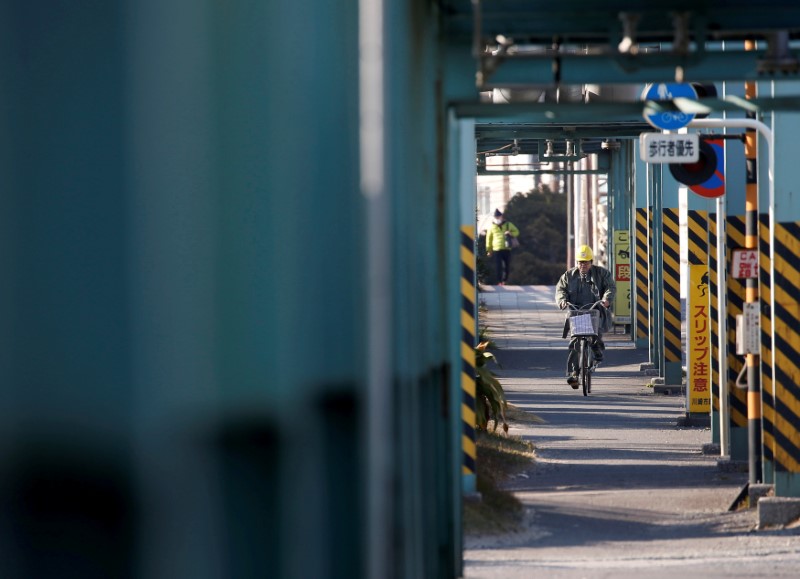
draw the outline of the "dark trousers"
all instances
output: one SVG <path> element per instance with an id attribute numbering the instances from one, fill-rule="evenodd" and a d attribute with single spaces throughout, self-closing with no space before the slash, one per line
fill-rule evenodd
<path id="1" fill-rule="evenodd" d="M 508 277 L 510 262 L 510 256 L 511 252 L 507 249 L 494 251 L 495 270 L 498 283 L 505 283 Z"/>
<path id="2" fill-rule="evenodd" d="M 577 372 L 579 361 L 579 353 L 576 348 L 577 338 L 571 338 L 569 345 L 569 352 L 567 362 L 567 371 L 568 375 L 574 372 Z M 604 343 L 602 339 L 602 335 L 597 335 L 593 340 L 591 346 L 595 358 L 602 358 L 605 347 Z"/>

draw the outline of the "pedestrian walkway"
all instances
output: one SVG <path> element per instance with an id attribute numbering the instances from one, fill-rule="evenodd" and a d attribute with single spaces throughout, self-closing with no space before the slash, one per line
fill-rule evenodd
<path id="1" fill-rule="evenodd" d="M 565 383 L 566 340 L 561 338 L 564 316 L 554 305 L 554 286 L 480 287 L 481 324 L 487 326 L 500 367 L 494 368 L 511 404 L 523 412 L 535 414 L 545 422 L 513 421 L 508 434 L 530 440 L 535 446 L 535 462 L 506 485 L 525 506 L 526 518 L 519 532 L 497 537 L 465 536 L 465 575 L 466 579 L 562 578 L 656 578 L 689 575 L 713 578 L 754 576 L 794 577 L 800 564 L 796 546 L 800 528 L 756 532 L 756 509 L 728 511 L 747 481 L 747 472 L 730 472 L 718 467 L 719 457 L 702 454 L 703 445 L 711 441 L 710 428 L 680 426 L 686 411 L 684 395 L 656 395 L 640 365 L 647 361 L 647 349 L 635 348 L 628 334 L 607 334 L 605 362 L 594 374 L 591 394 L 585 397 Z"/>
<path id="2" fill-rule="evenodd" d="M 565 382 L 568 339 L 562 338 L 566 314 L 555 306 L 555 286 L 482 286 L 479 298 L 482 311 L 479 317 L 481 325 L 486 327 L 495 348 L 493 352 L 500 365 L 495 371 L 508 394 L 512 397 L 517 389 L 533 388 L 539 390 L 545 388 L 566 389 L 571 394 L 575 393 Z M 635 347 L 630 336 L 619 330 L 604 335 L 606 349 L 604 362 L 593 374 L 593 395 L 613 394 L 652 395 L 651 378 L 640 369 L 648 360 L 648 350 Z M 686 414 L 684 397 L 669 397 L 675 423 Z"/>
<path id="3" fill-rule="evenodd" d="M 481 286 L 479 303 L 489 311 L 482 319 L 486 321 L 492 339 L 499 348 L 505 350 L 532 348 L 545 348 L 564 349 L 568 341 L 562 338 L 565 317 L 565 313 L 555 306 L 555 286 L 525 286 Z M 629 335 L 623 334 L 622 327 L 603 336 L 607 344 L 613 348 L 634 348 Z"/>

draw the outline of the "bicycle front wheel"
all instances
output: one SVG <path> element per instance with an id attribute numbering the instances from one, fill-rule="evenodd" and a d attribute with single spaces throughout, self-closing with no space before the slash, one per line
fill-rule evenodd
<path id="1" fill-rule="evenodd" d="M 580 378 L 582 386 L 583 395 L 587 396 L 590 390 L 590 386 L 591 376 L 589 366 L 589 353 L 590 347 L 588 338 L 581 340 L 580 363 Z"/>

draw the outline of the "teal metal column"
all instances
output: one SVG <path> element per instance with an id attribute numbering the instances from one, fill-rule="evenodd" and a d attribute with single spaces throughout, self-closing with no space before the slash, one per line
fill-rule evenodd
<path id="1" fill-rule="evenodd" d="M 746 171 L 743 142 L 728 138 L 725 148 L 725 159 L 726 175 L 724 204 L 717 212 L 716 230 L 723 243 L 717 247 L 717 264 L 719 271 L 725 274 L 725 285 L 720 284 L 719 291 L 721 346 L 719 352 L 720 373 L 719 380 L 721 395 L 726 398 L 720 400 L 722 419 L 727 421 L 721 425 L 722 451 L 730 455 L 731 459 L 739 461 L 747 460 L 748 452 L 746 412 L 746 399 L 735 385 L 737 376 L 743 365 L 743 360 L 735 356 L 735 313 L 740 312 L 745 290 L 740 282 L 727 274 L 730 268 L 731 250 L 744 244 L 743 220 L 734 216 L 744 213 L 746 196 L 745 191 Z M 744 82 L 725 82 L 723 86 L 724 95 L 745 98 Z M 724 117 L 728 119 L 744 118 L 744 113 L 725 112 Z M 726 134 L 744 134 L 741 129 L 727 129 Z"/>
<path id="2" fill-rule="evenodd" d="M 651 320 L 652 324 L 650 344 L 650 361 L 659 372 L 660 376 L 665 377 L 664 342 L 664 303 L 663 274 L 662 193 L 662 170 L 660 165 L 651 165 L 650 196 L 650 277 L 651 299 Z"/>
<path id="3" fill-rule="evenodd" d="M 453 293 L 458 292 L 458 298 L 451 301 L 459 307 L 452 308 L 449 326 L 458 337 L 459 346 L 454 367 L 459 371 L 453 373 L 454 382 L 450 387 L 451 397 L 450 411 L 454 418 L 452 428 L 454 446 L 451 452 L 456 459 L 452 465 L 454 478 L 451 482 L 453 493 L 453 509 L 452 528 L 455 548 L 453 554 L 455 567 L 460 573 L 463 566 L 462 549 L 462 508 L 464 495 L 475 495 L 477 488 L 477 458 L 475 401 L 476 397 L 475 360 L 478 326 L 474 209 L 475 205 L 475 160 L 476 154 L 474 120 L 457 120 L 451 110 L 448 119 L 448 158 L 448 176 L 449 205 L 459 225 L 459 245 L 453 248 L 459 255 L 459 265 L 450 281 Z"/>
<path id="4" fill-rule="evenodd" d="M 661 228 L 662 240 L 660 253 L 663 294 L 663 318 L 664 370 L 663 374 L 666 385 L 680 385 L 682 381 L 683 347 L 681 336 L 681 325 L 680 238 L 678 184 L 672 177 L 668 170 L 668 165 L 663 165 L 662 170 L 663 183 L 662 188 Z"/>
<path id="5" fill-rule="evenodd" d="M 800 285 L 800 267 L 797 249 L 800 245 L 800 202 L 796 194 L 800 170 L 791 149 L 800 128 L 800 113 L 776 113 L 772 114 L 772 125 L 774 129 L 775 177 L 774 208 L 772 212 L 771 228 L 772 236 L 770 245 L 772 282 L 772 335 L 774 347 L 774 373 L 773 392 L 775 408 L 774 431 L 774 486 L 776 495 L 800 497 L 800 421 L 796 418 L 800 404 L 800 331 L 800 301 L 797 290 Z M 775 83 L 774 94 L 778 96 L 798 91 L 799 82 Z"/>
<path id="6" fill-rule="evenodd" d="M 395 559 L 385 575 L 406 578 L 455 575 L 454 543 L 458 529 L 453 528 L 456 486 L 454 422 L 460 422 L 460 415 L 451 412 L 454 375 L 460 375 L 460 365 L 454 368 L 452 355 L 460 340 L 460 327 L 449 327 L 451 307 L 459 305 L 458 283 L 459 255 L 459 226 L 446 168 L 450 157 L 448 118 L 442 85 L 445 66 L 439 34 L 437 5 L 423 0 L 384 3 L 383 40 L 386 52 L 386 112 L 387 181 L 390 192 L 390 229 L 392 268 L 390 272 L 393 388 L 392 421 L 396 444 L 393 485 L 396 490 L 390 544 Z"/>
<path id="7" fill-rule="evenodd" d="M 634 260 L 631 255 L 634 246 L 631 231 L 631 219 L 634 191 L 633 185 L 632 140 L 621 140 L 618 149 L 610 148 L 610 169 L 608 175 L 609 225 L 607 245 L 610 258 L 609 265 L 618 285 L 618 289 L 614 311 L 619 315 L 620 308 L 627 313 L 629 320 L 625 325 L 632 325 L 633 319 L 633 278 L 632 273 Z M 617 249 L 621 250 L 627 255 L 618 255 Z M 627 239 L 627 247 L 624 246 Z"/>
<path id="8" fill-rule="evenodd" d="M 638 143 L 634 143 L 635 155 L 635 211 L 634 215 L 635 231 L 634 241 L 635 247 L 634 288 L 632 299 L 632 313 L 634 317 L 632 329 L 632 337 L 639 348 L 649 347 L 651 326 L 650 321 L 650 243 L 649 238 L 651 231 L 649 224 L 650 207 L 648 202 L 649 166 L 641 160 L 638 151 Z"/>
<path id="9" fill-rule="evenodd" d="M 0 24 L 0 70 L 3 129 L 0 133 L 0 309 L 0 372 L 2 449 L 0 555 L 5 575 L 21 577 L 133 577 L 363 577 L 366 499 L 365 469 L 366 310 L 368 226 L 360 184 L 357 4 L 257 2 L 196 3 L 186 0 L 54 3 L 41 11 L 20 0 L 4 2 Z M 309 9 L 323 23 L 298 43 L 297 31 L 307 29 Z M 441 351 L 419 365 L 429 369 L 442 360 Z M 426 328 L 413 332 L 415 343 L 437 331 Z M 396 372 L 379 387 L 395 388 Z M 439 551 L 434 540 L 419 550 Z M 435 178 L 422 184 L 435 192 Z"/>
<path id="10" fill-rule="evenodd" d="M 761 354 L 760 361 L 762 417 L 762 465 L 763 483 L 774 484 L 775 478 L 775 457 L 776 409 L 774 377 L 774 353 L 772 309 L 773 290 L 771 241 L 773 236 L 770 213 L 771 196 L 768 185 L 762 185 L 759 192 L 758 203 L 758 231 L 759 269 L 758 290 L 760 305 Z M 758 180 L 760 184 L 769 184 L 771 179 L 769 163 L 763 161 L 764 154 L 760 154 L 758 165 Z M 772 94 L 773 90 L 772 81 L 757 82 L 757 94 Z M 766 115 L 761 121 L 769 125 L 774 119 L 773 115 Z M 769 146 L 764 139 L 759 139 L 760 150 Z M 790 82 L 790 87 L 796 90 L 796 84 Z M 774 136 L 775 126 L 771 127 Z"/>
<path id="11" fill-rule="evenodd" d="M 743 357 L 736 355 L 735 339 L 736 335 L 736 315 L 742 313 L 745 296 L 745 287 L 744 280 L 735 279 L 730 275 L 726 275 L 726 346 L 725 357 L 727 392 L 730 456 L 732 460 L 743 461 L 748 460 L 747 390 L 736 387 L 736 380 L 745 363 Z M 725 149 L 726 183 L 724 227 L 725 252 L 719 251 L 719 266 L 730 272 L 733 249 L 745 248 L 746 164 L 743 142 L 728 138 Z M 725 86 L 725 96 L 745 96 L 744 83 L 727 82 Z M 745 113 L 727 113 L 726 118 L 745 118 Z M 732 129 L 729 133 L 742 134 L 745 131 Z"/>
<path id="12" fill-rule="evenodd" d="M 0 499 L 4 514 L 0 523 L 0 557 L 3 575 L 21 577 L 69 575 L 132 577 L 138 561 L 134 540 L 140 526 L 135 445 L 136 407 L 141 401 L 134 394 L 141 371 L 135 367 L 131 342 L 143 321 L 135 318 L 134 298 L 139 296 L 130 283 L 132 236 L 130 183 L 126 179 L 130 125 L 127 117 L 125 8 L 119 3 L 96 3 L 90 10 L 59 3 L 40 11 L 21 1 L 4 1 L 0 21 L 0 124 L 0 340 L 1 446 Z M 209 382 L 203 372 L 194 371 L 200 400 Z M 204 338 L 188 335 L 171 350 L 178 357 L 185 343 Z M 205 217 L 202 208 L 194 207 L 185 216 L 188 221 Z M 200 519 L 209 511 L 200 506 L 195 518 Z M 198 205 L 208 198 L 201 186 Z"/>
<path id="13" fill-rule="evenodd" d="M 453 369 L 449 391 L 452 441 L 451 446 L 451 522 L 452 544 L 450 555 L 455 576 L 463 575 L 463 498 L 465 494 L 474 494 L 477 489 L 477 450 L 475 442 L 475 360 L 474 347 L 477 342 L 478 325 L 475 238 L 476 178 L 476 152 L 475 123 L 473 119 L 456 119 L 453 109 L 446 109 L 448 136 L 445 144 L 446 164 L 445 182 L 447 193 L 447 219 L 444 231 L 449 259 L 447 283 L 448 331 Z M 476 91 L 474 80 L 474 62 L 469 45 L 452 43 L 442 48 L 444 61 L 443 106 L 454 100 L 462 101 L 474 98 Z"/>

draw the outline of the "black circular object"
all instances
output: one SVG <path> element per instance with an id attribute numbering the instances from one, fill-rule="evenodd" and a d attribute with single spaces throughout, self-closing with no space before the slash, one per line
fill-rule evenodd
<path id="1" fill-rule="evenodd" d="M 717 166 L 717 156 L 713 147 L 701 139 L 699 142 L 699 159 L 696 163 L 674 164 L 670 164 L 669 168 L 670 172 L 676 180 L 688 186 L 699 185 L 710 179 L 715 173 Z"/>

